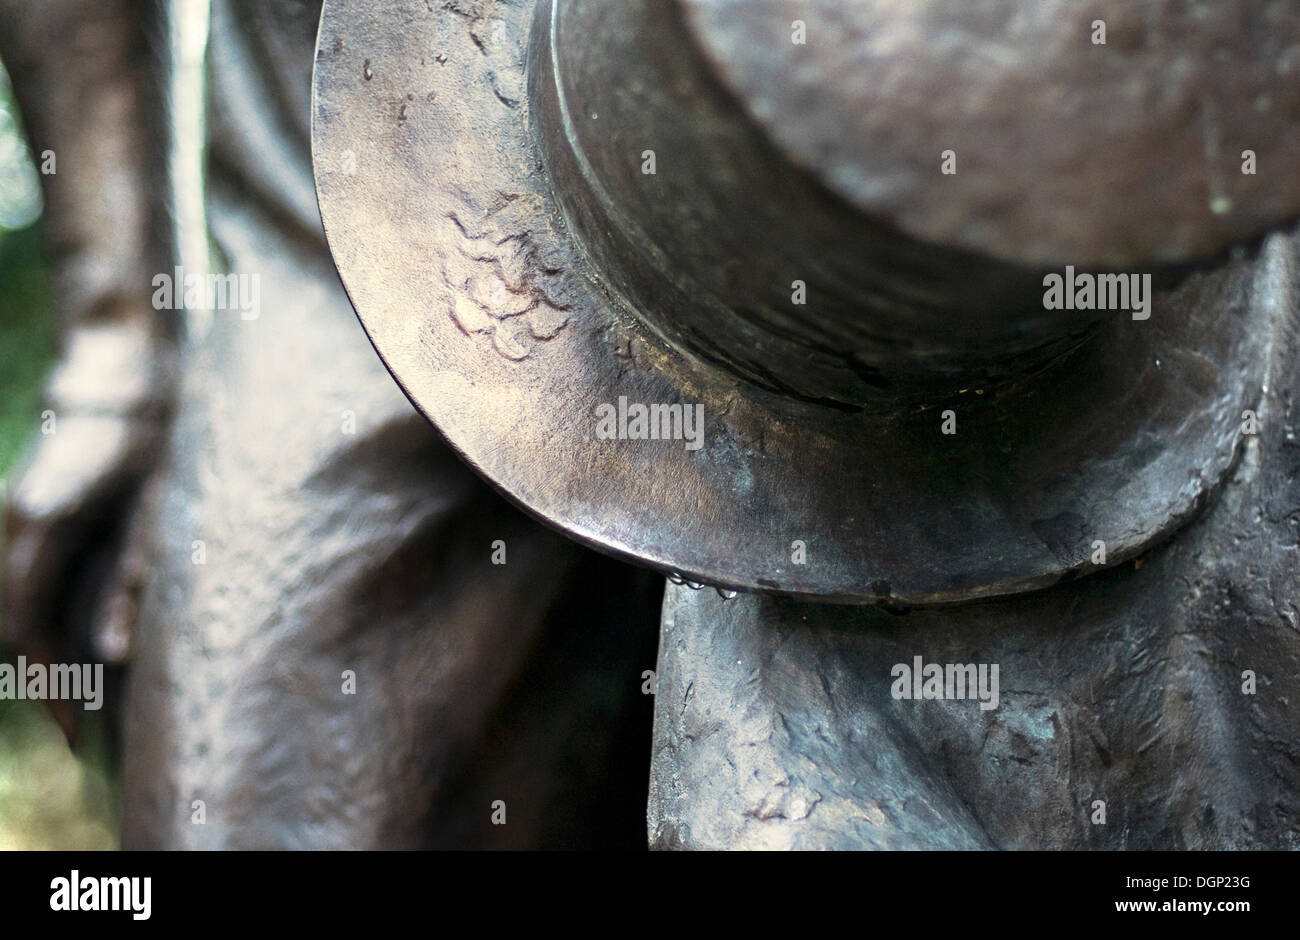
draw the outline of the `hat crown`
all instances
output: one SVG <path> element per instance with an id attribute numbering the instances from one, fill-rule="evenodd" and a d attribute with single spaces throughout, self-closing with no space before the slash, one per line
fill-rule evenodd
<path id="1" fill-rule="evenodd" d="M 1264 199 L 1237 198 L 1212 208 L 1210 177 L 1227 193 L 1226 173 L 1201 159 L 1202 120 L 1189 117 L 1189 101 L 1214 115 L 1216 133 L 1242 127 L 1270 153 L 1290 141 L 1300 148 L 1298 109 L 1276 131 L 1264 128 L 1249 102 L 1266 83 L 1254 29 L 1276 5 L 1247 2 L 1248 12 L 1226 25 L 1216 13 L 1202 32 L 1188 4 L 1153 3 L 1152 17 L 1174 44 L 1114 54 L 1093 42 L 1078 10 L 1050 2 L 1055 17 L 1003 0 L 972 4 L 761 0 L 554 0 L 539 4 L 531 75 L 538 135 L 569 222 L 607 279 L 664 338 L 773 391 L 839 406 L 933 395 L 936 387 L 1013 377 L 1065 348 L 1107 311 L 1045 308 L 1043 277 L 1066 266 L 1166 276 L 1238 239 L 1259 234 L 1297 210 L 1300 183 Z M 1102 4 L 1125 38 L 1134 30 L 1120 4 Z M 1217 86 L 1227 72 L 1209 65 L 1218 53 L 1243 76 Z M 1098 143 L 1106 132 L 1122 135 L 1120 160 Z M 1165 146 L 1195 134 L 1197 149 Z"/>
<path id="2" fill-rule="evenodd" d="M 1009 262 L 1116 269 L 1207 258 L 1231 242 L 1251 238 L 1300 210 L 1296 173 L 1244 173 L 1242 151 L 1248 148 L 1268 167 L 1281 168 L 1300 150 L 1300 11 L 1292 4 L 1255 0 L 1226 4 L 1201 0 L 1104 0 L 1083 4 L 1070 0 L 967 0 L 674 0 L 686 30 L 716 79 L 782 154 L 861 212 L 891 222 L 899 231 L 935 244 L 964 248 Z"/>

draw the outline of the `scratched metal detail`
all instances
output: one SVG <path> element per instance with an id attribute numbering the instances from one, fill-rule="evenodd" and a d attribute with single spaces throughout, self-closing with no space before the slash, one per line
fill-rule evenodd
<path id="1" fill-rule="evenodd" d="M 689 297 L 650 311 L 602 261 L 619 242 L 616 227 L 575 211 L 574 178 L 557 125 L 550 0 L 406 0 L 390 3 L 326 0 L 316 54 L 312 138 L 318 198 L 330 248 L 349 296 L 376 349 L 404 391 L 475 469 L 536 516 L 594 547 L 699 581 L 757 592 L 886 605 L 941 603 L 1026 591 L 1098 569 L 1089 556 L 1094 540 L 1107 542 L 1107 567 L 1126 560 L 1191 518 L 1217 491 L 1241 444 L 1242 411 L 1257 407 L 1266 378 L 1267 348 L 1295 315 L 1294 305 L 1279 303 L 1281 237 L 1156 293 L 1149 321 L 1111 316 L 1047 363 L 990 382 L 955 383 L 905 408 L 831 407 L 768 387 L 673 335 L 672 314 L 688 324 L 695 311 Z M 596 408 L 619 402 L 703 405 L 706 440 L 698 451 L 671 440 L 603 440 L 596 435 Z M 940 435 L 940 414 L 955 411 L 960 432 Z M 594 113 L 577 120 L 626 124 L 629 115 Z M 807 564 L 791 558 L 794 541 L 806 543 Z"/>

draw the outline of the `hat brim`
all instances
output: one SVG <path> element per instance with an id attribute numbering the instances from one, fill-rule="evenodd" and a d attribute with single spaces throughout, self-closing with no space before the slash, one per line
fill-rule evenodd
<path id="1" fill-rule="evenodd" d="M 941 603 L 1034 589 L 1132 557 L 1194 515 L 1226 478 L 1242 440 L 1242 412 L 1258 407 L 1273 337 L 1287 315 L 1264 280 L 1283 277 L 1272 263 L 1238 260 L 1156 296 L 1149 320 L 1114 317 L 1071 352 L 1008 388 L 972 386 L 932 406 L 892 416 L 849 413 L 793 401 L 756 389 L 664 343 L 610 290 L 568 233 L 533 136 L 525 75 L 534 2 L 383 3 L 325 0 L 315 62 L 312 137 L 316 186 L 327 239 L 345 288 L 376 350 L 412 402 L 480 474 L 542 520 L 599 549 L 712 585 L 848 602 Z M 597 407 L 626 403 L 703 405 L 704 446 L 691 450 L 683 440 L 608 440 L 597 436 Z M 955 411 L 956 434 L 943 434 L 941 414 Z M 533 67 L 548 68 L 544 43 Z"/>

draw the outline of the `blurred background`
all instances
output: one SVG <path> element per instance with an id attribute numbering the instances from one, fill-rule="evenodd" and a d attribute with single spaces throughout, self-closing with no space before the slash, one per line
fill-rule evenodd
<path id="1" fill-rule="evenodd" d="M 37 168 L 23 136 L 23 125 L 12 96 L 8 77 L 0 62 L 0 493 L 40 426 L 41 385 L 56 356 L 56 330 L 41 242 L 41 195 Z M 108 762 L 104 731 L 99 714 L 89 712 L 73 749 L 41 702 L 0 700 L 0 850 L 33 849 L 115 849 L 119 798 Z M 15 662 L 13 652 L 0 645 L 0 661 Z"/>

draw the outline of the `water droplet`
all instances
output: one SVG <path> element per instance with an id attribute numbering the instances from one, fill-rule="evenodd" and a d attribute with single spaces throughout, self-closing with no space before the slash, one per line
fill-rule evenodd
<path id="1" fill-rule="evenodd" d="M 735 598 L 739 592 L 734 590 L 719 587 L 714 589 L 720 597 L 725 601 Z"/>
<path id="2" fill-rule="evenodd" d="M 373 73 L 370 66 L 370 60 L 366 59 L 363 66 L 363 78 L 368 81 L 373 78 Z"/>
<path id="3" fill-rule="evenodd" d="M 683 579 L 683 584 L 692 590 L 698 591 L 702 589 L 705 585 L 701 582 L 694 581 L 687 579 Z"/>
<path id="4" fill-rule="evenodd" d="M 677 585 L 681 585 L 685 583 L 683 576 L 679 573 L 674 571 L 668 574 L 667 577 L 668 581 Z"/>

